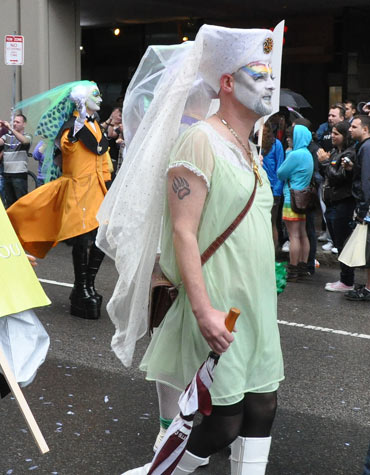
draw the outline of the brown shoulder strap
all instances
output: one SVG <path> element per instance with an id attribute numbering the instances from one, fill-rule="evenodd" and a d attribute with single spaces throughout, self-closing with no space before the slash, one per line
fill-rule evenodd
<path id="1" fill-rule="evenodd" d="M 254 189 L 245 207 L 244 208 L 226 230 L 222 234 L 218 236 L 212 244 L 202 253 L 201 258 L 201 265 L 203 266 L 208 260 L 217 250 L 231 234 L 237 227 L 248 212 L 254 200 L 255 194 L 256 193 L 257 177 L 255 177 Z"/>

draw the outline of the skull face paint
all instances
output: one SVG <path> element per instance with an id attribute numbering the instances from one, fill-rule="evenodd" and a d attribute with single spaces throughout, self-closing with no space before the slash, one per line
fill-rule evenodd
<path id="1" fill-rule="evenodd" d="M 266 63 L 256 61 L 240 68 L 238 71 L 233 74 L 235 84 L 234 89 L 235 98 L 248 109 L 254 112 L 260 117 L 272 113 L 272 95 L 275 88 L 272 76 L 271 66 Z"/>
<path id="2" fill-rule="evenodd" d="M 102 98 L 99 90 L 97 86 L 93 85 L 90 89 L 87 96 L 86 103 L 86 107 L 92 111 L 96 111 L 100 110 L 100 105 L 102 101 Z"/>

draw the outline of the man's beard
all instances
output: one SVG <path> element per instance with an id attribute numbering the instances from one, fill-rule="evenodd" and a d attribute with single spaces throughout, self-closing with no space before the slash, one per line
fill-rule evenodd
<path id="1" fill-rule="evenodd" d="M 257 114 L 262 117 L 262 116 L 269 115 L 272 111 L 272 104 L 267 104 L 262 101 L 262 100 L 258 100 L 260 101 L 257 101 L 252 110 Z"/>

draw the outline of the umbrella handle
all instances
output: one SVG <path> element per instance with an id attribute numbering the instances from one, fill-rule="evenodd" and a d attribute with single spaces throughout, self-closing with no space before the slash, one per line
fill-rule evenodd
<path id="1" fill-rule="evenodd" d="M 237 308 L 233 308 L 230 308 L 228 315 L 226 318 L 225 323 L 225 325 L 229 332 L 232 332 L 234 328 L 236 321 L 240 314 L 240 310 Z"/>

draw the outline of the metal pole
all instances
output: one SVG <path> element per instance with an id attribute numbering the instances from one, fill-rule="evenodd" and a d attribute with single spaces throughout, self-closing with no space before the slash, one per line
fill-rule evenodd
<path id="1" fill-rule="evenodd" d="M 12 96 L 12 105 L 10 118 L 10 122 L 11 126 L 12 126 L 14 118 L 16 98 L 16 65 L 13 65 L 13 77 Z M 16 35 L 16 31 L 14 31 L 14 36 Z"/>
<path id="2" fill-rule="evenodd" d="M 12 96 L 12 102 L 11 113 L 10 122 L 11 126 L 12 126 L 14 118 L 15 109 L 16 97 L 16 65 L 13 65 L 13 77 Z"/>

